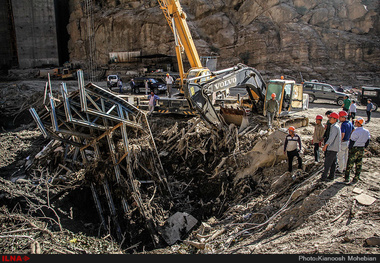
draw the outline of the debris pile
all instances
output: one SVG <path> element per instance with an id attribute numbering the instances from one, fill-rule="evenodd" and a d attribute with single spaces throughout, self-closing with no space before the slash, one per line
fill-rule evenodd
<path id="1" fill-rule="evenodd" d="M 79 89 L 69 94 L 63 82 L 59 94 L 54 95 L 48 82 L 40 99 L 41 109 L 29 109 L 42 135 L 30 128 L 18 133 L 4 133 L 2 138 L 14 138 L 10 143 L 26 142 L 25 147 L 33 150 L 23 152 L 16 162 L 19 169 L 9 181 L 0 178 L 0 199 L 3 205 L 0 212 L 1 230 L 0 246 L 3 253 L 239 253 L 267 253 L 280 251 L 270 245 L 278 239 L 282 241 L 283 233 L 300 230 L 306 222 L 314 226 L 313 220 L 327 219 L 330 225 L 339 224 L 346 220 L 357 220 L 356 228 L 342 233 L 334 233 L 336 240 L 352 244 L 361 242 L 368 246 L 379 241 L 364 231 L 360 240 L 352 241 L 362 228 L 371 228 L 359 222 L 368 215 L 378 216 L 377 201 L 369 200 L 373 207 L 361 208 L 368 199 L 364 194 L 378 198 L 374 193 L 378 184 L 354 195 L 341 184 L 330 184 L 319 182 L 318 177 L 322 163 L 314 163 L 311 143 L 304 139 L 304 169 L 288 173 L 283 147 L 286 130 L 281 128 L 273 132 L 262 129 L 260 118 L 241 130 L 232 124 L 222 131 L 211 129 L 198 117 L 188 118 L 153 116 L 147 118 L 144 112 L 109 92 L 91 83 L 85 85 L 79 73 Z M 373 142 L 365 155 L 376 157 L 379 143 Z M 335 205 L 329 204 L 329 200 L 344 190 L 344 194 Z M 310 127 L 298 130 L 305 137 L 311 135 Z M 38 139 L 35 146 L 30 144 L 27 135 Z M 309 233 L 297 237 L 308 242 Z M 15 159 L 10 154 L 7 163 Z M 284 238 L 285 245 L 290 242 Z"/>
<path id="2" fill-rule="evenodd" d="M 32 90 L 25 84 L 14 84 L 10 85 L 4 85 L 4 88 L 0 89 L 0 110 L 1 122 L 0 126 L 2 131 L 10 129 L 19 128 L 20 124 L 26 125 L 25 124 L 29 123 L 30 115 L 28 111 L 29 107 L 34 107 L 42 103 L 43 93 Z"/>
<path id="3" fill-rule="evenodd" d="M 231 123 L 226 130 L 220 131 L 211 129 L 197 117 L 184 122 L 174 121 L 166 127 L 159 127 L 163 123 L 151 118 L 150 125 L 144 112 L 109 92 L 91 83 L 84 85 L 82 74 L 78 72 L 78 90 L 68 94 L 65 83 L 61 83 L 61 96 L 53 96 L 49 82 L 46 84 L 42 109 L 39 113 L 32 107 L 30 112 L 44 137 L 52 139 L 31 161 L 27 168 L 35 183 L 50 186 L 46 192 L 57 198 L 64 195 L 63 189 L 73 191 L 79 187 L 90 189 L 93 200 L 91 204 L 96 209 L 100 222 L 100 231 L 111 234 L 120 243 L 124 243 L 129 246 L 141 242 L 141 236 L 149 236 L 152 247 L 173 243 L 184 238 L 183 231 L 178 237 L 168 234 L 177 232 L 171 221 L 181 210 L 193 219 L 192 213 L 202 220 L 216 214 L 221 215 L 229 206 L 230 194 L 243 193 L 248 190 L 246 186 L 241 193 L 240 185 L 236 182 L 237 172 L 244 168 L 245 174 L 254 174 L 258 168 L 273 165 L 280 160 L 278 152 L 282 139 L 266 139 L 267 132 L 260 131 L 259 125 L 248 127 L 239 133 L 238 127 Z M 261 159 L 270 161 L 257 163 L 254 169 L 250 166 L 256 159 L 251 157 L 254 141 L 260 142 L 254 150 L 258 154 L 267 153 Z M 197 220 L 191 225 L 186 225 L 187 232 L 196 225 Z M 241 175 L 238 182 L 245 182 L 245 178 Z M 255 181 L 250 187 L 255 187 Z"/>
<path id="4" fill-rule="evenodd" d="M 53 140 L 36 156 L 32 168 L 39 167 L 47 167 L 54 175 L 54 180 L 68 180 L 74 172 L 81 171 L 86 181 L 90 186 L 97 211 L 104 231 L 113 233 L 120 243 L 127 238 L 123 233 L 133 233 L 133 227 L 126 222 L 130 221 L 144 225 L 149 232 L 154 244 L 158 244 L 157 230 L 157 219 L 161 216 L 154 213 L 161 213 L 153 208 L 157 199 L 170 197 L 170 191 L 166 178 L 150 129 L 145 113 L 109 92 L 91 83 L 84 85 L 83 72 L 78 70 L 78 80 L 79 90 L 69 95 L 65 83 L 61 84 L 61 98 L 53 97 L 50 81 L 45 87 L 44 108 L 39 114 L 33 107 L 30 111 L 38 127 L 44 136 Z M 108 218 L 112 219 L 112 224 L 108 223 Z"/>
<path id="5" fill-rule="evenodd" d="M 77 211 L 70 207 L 67 208 L 63 206 L 68 200 L 68 196 L 76 189 L 80 189 L 82 180 L 75 179 L 61 183 L 51 181 L 53 176 L 48 176 L 47 170 L 45 170 L 45 176 L 37 177 L 33 177 L 29 180 L 18 179 L 16 183 L 0 178 L 0 189 L 3 205 L 0 209 L 0 219 L 1 223 L 0 232 L 0 245 L 2 254 L 76 254 L 121 253 L 122 251 L 119 244 L 112 239 L 110 235 L 106 235 L 101 239 L 81 233 L 75 233 L 69 229 L 68 225 L 73 225 L 78 218 Z M 92 227 L 92 223 L 87 223 L 88 227 Z M 72 175 L 73 178 L 77 177 Z"/>
<path id="6" fill-rule="evenodd" d="M 228 201 L 229 207 L 224 210 L 222 215 L 209 217 L 198 226 L 183 242 L 164 249 L 154 251 L 154 253 L 178 253 L 182 254 L 195 253 L 199 254 L 230 253 L 234 253 L 237 245 L 244 240 L 255 235 L 261 238 L 272 235 L 287 228 L 296 227 L 305 220 L 303 213 L 307 214 L 310 210 L 319 209 L 308 199 L 320 202 L 317 198 L 307 198 L 308 194 L 318 190 L 321 186 L 317 179 L 318 172 L 321 171 L 321 165 L 317 165 L 310 161 L 306 167 L 312 172 L 296 171 L 292 180 L 283 182 L 281 178 L 292 175 L 288 172 L 282 173 L 280 169 L 276 169 L 272 167 L 265 168 L 260 172 L 255 174 L 255 180 L 259 180 L 261 186 L 252 189 L 243 196 L 238 194 L 233 195 Z M 276 190 L 271 187 L 279 181 L 282 181 L 282 186 Z M 303 208 L 298 206 L 298 202 L 303 202 Z M 246 178 L 243 183 L 249 184 L 249 180 Z M 297 214 L 294 213 L 301 210 L 303 211 Z M 239 185 L 240 189 L 245 187 Z"/>

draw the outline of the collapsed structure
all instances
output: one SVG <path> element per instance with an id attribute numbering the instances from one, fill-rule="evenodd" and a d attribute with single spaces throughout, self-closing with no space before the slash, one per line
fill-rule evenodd
<path id="1" fill-rule="evenodd" d="M 38 127 L 45 138 L 52 138 L 46 149 L 57 141 L 62 143 L 61 148 L 63 156 L 65 170 L 96 169 L 93 178 L 85 178 L 91 181 L 91 189 L 93 197 L 103 228 L 108 229 L 107 216 L 112 217 L 112 227 L 118 240 L 122 240 L 124 230 L 120 223 L 120 218 L 118 210 L 122 209 L 124 216 L 138 217 L 144 220 L 154 243 L 158 241 L 156 230 L 157 226 L 149 208 L 157 190 L 163 196 L 171 194 L 167 181 L 147 119 L 146 114 L 126 101 L 103 89 L 91 83 L 84 85 L 83 71 L 78 70 L 78 90 L 69 95 L 65 83 L 61 84 L 61 99 L 54 97 L 49 80 L 45 86 L 44 109 L 39 113 L 32 107 L 30 111 Z M 138 144 L 132 144 L 136 138 L 140 139 Z"/>

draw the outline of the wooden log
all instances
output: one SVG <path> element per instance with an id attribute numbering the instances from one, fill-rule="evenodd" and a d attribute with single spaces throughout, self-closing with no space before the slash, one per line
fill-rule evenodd
<path id="1" fill-rule="evenodd" d="M 198 242 L 192 241 L 184 240 L 184 243 L 195 247 L 195 248 L 202 249 L 202 251 L 205 247 L 205 243 Z"/>

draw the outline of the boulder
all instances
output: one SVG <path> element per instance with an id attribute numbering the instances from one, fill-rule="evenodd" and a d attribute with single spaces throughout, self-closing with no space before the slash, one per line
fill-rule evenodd
<path id="1" fill-rule="evenodd" d="M 176 241 L 181 240 L 183 240 L 186 234 L 197 224 L 198 220 L 196 219 L 191 215 L 185 212 L 178 212 L 173 215 L 165 222 L 163 226 L 159 228 L 159 232 L 160 234 L 167 243 L 169 245 L 173 245 Z"/>

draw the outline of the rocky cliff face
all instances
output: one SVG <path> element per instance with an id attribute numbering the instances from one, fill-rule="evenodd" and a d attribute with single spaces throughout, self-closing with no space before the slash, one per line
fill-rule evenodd
<path id="1" fill-rule="evenodd" d="M 258 68 L 266 79 L 283 75 L 295 78 L 299 81 L 301 74 L 304 79 L 315 79 L 324 80 L 333 84 L 353 85 L 368 84 L 380 84 L 380 2 L 376 0 L 181 0 L 181 4 L 187 15 L 187 20 L 197 48 L 200 55 L 218 55 L 218 69 L 229 67 L 240 62 Z M 175 55 L 173 36 L 156 0 L 93 0 L 94 57 L 96 65 L 107 65 L 109 52 L 141 50 L 143 54 L 158 54 Z M 67 28 L 70 35 L 69 47 L 70 57 L 73 62 L 85 64 L 89 53 L 89 37 L 86 5 L 80 0 L 70 0 L 71 11 L 70 22 Z"/>

